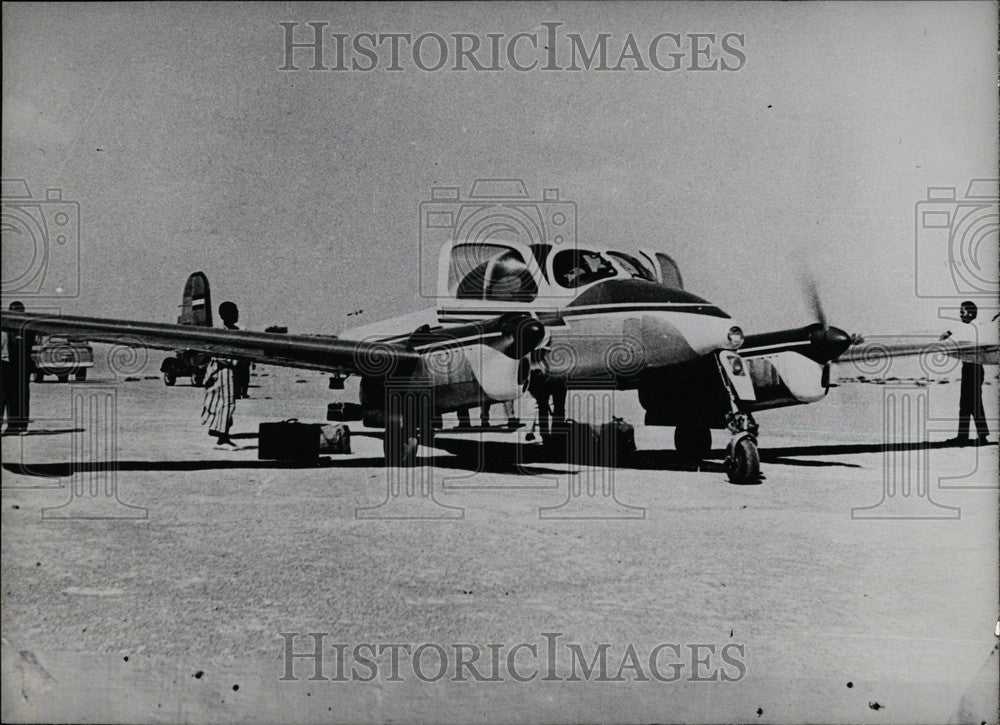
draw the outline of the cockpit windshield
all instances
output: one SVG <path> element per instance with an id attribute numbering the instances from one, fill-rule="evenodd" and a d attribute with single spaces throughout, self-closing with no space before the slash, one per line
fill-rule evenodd
<path id="1" fill-rule="evenodd" d="M 553 259 L 553 271 L 557 282 L 562 286 L 568 288 L 577 288 L 601 280 L 617 276 L 618 272 L 608 260 L 598 252 L 574 249 L 567 249 L 557 253 Z"/>
<path id="2" fill-rule="evenodd" d="M 490 244 L 462 244 L 453 248 L 449 270 L 449 287 L 457 299 L 528 302 L 536 298 L 538 290 L 537 283 L 520 253 L 506 246 Z"/>

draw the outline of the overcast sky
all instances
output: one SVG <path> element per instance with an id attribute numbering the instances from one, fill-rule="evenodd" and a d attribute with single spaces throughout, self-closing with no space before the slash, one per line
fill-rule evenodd
<path id="1" fill-rule="evenodd" d="M 26 179 L 35 198 L 54 186 L 80 205 L 81 290 L 76 299 L 24 301 L 77 313 L 173 322 L 186 274 L 199 269 L 209 274 L 215 301 L 236 300 L 249 328 L 283 323 L 296 332 L 338 332 L 349 310 L 364 308 L 363 323 L 428 305 L 418 296 L 418 205 L 436 184 L 468 188 L 476 177 L 522 177 L 535 198 L 548 186 L 578 205 L 580 241 L 662 248 L 679 262 L 688 288 L 727 309 L 751 332 L 811 322 L 799 281 L 804 268 L 816 276 L 831 322 L 851 331 L 880 332 L 933 327 L 938 307 L 961 299 L 921 300 L 915 293 L 915 205 L 930 187 L 957 186 L 961 198 L 970 179 L 997 176 L 997 19 L 995 3 L 832 4 L 740 4 L 321 5 L 3 5 L 3 177 Z M 284 71 L 283 22 L 329 22 L 328 32 L 359 33 L 535 33 L 544 38 L 543 22 L 562 22 L 560 32 L 579 32 L 589 45 L 602 32 L 619 48 L 630 32 L 645 46 L 659 33 L 740 33 L 746 60 L 740 71 L 420 71 L 409 62 L 403 71 L 339 71 Z M 947 253 L 931 239 L 926 258 L 939 275 L 927 288 L 948 287 Z M 4 265 L 16 268 L 19 253 L 4 230 Z M 996 233 L 983 233 L 996 270 Z"/>

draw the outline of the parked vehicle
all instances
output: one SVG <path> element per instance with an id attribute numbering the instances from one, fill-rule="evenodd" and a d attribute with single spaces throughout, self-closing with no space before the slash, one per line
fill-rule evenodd
<path id="1" fill-rule="evenodd" d="M 77 381 L 86 380 L 87 369 L 93 366 L 93 350 L 87 341 L 72 337 L 44 336 L 38 338 L 32 349 L 32 358 L 35 368 L 33 376 L 35 382 L 42 382 L 47 375 L 56 376 L 59 382 L 67 382 L 72 375 Z"/>

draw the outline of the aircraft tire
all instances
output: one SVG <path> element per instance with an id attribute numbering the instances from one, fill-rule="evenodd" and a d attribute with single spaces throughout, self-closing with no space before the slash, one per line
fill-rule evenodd
<path id="1" fill-rule="evenodd" d="M 735 440 L 730 446 L 730 450 L 726 460 L 726 469 L 728 478 L 732 483 L 740 485 L 747 485 L 759 483 L 761 479 L 760 470 L 760 461 L 759 452 L 756 444 L 750 436 L 744 436 Z"/>
<path id="2" fill-rule="evenodd" d="M 700 460 L 707 456 L 711 449 L 712 438 L 710 428 L 694 425 L 679 426 L 675 429 L 674 442 L 676 451 L 683 457 Z"/>
<path id="3" fill-rule="evenodd" d="M 384 451 L 387 465 L 397 467 L 411 467 L 415 465 L 420 441 L 416 431 L 410 426 L 404 425 L 403 416 L 387 416 L 385 434 L 383 439 Z"/>

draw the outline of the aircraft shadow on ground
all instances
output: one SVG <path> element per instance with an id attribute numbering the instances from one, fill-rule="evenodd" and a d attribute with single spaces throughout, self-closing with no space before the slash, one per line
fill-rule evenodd
<path id="1" fill-rule="evenodd" d="M 195 460 L 146 461 L 138 460 L 122 460 L 114 462 L 114 470 L 122 472 L 133 471 L 186 471 L 240 469 L 322 469 L 364 467 L 378 467 L 383 465 L 383 457 L 369 457 L 348 459 L 322 458 L 312 461 L 245 460 L 238 459 L 226 460 L 215 459 Z M 110 466 L 105 462 L 98 462 L 75 463 L 71 461 L 46 463 L 17 463 L 3 462 L 2 470 L 19 475 L 58 478 L 71 476 L 75 473 L 96 472 L 106 472 Z"/>
<path id="2" fill-rule="evenodd" d="M 25 436 L 45 436 L 84 432 L 86 430 L 82 428 L 67 428 L 63 429 L 37 429 L 29 430 L 19 435 Z M 6 437 L 9 435 L 13 437 L 15 434 L 4 431 L 3 436 Z"/>
<path id="3" fill-rule="evenodd" d="M 526 476 L 574 473 L 565 469 L 548 467 L 544 464 L 566 465 L 565 458 L 555 451 L 540 445 L 522 445 L 515 441 L 488 441 L 440 435 L 434 440 L 434 448 L 446 453 L 420 457 L 419 463 L 439 468 Z M 121 460 L 114 463 L 116 471 L 182 471 L 244 469 L 339 469 L 384 467 L 383 456 L 343 457 L 332 456 L 310 461 L 287 461 L 244 459 L 167 460 L 163 461 Z M 881 453 L 886 447 L 880 443 L 828 444 L 778 447 L 760 450 L 761 463 L 804 467 L 833 466 L 859 468 L 858 464 L 836 461 L 797 460 L 789 457 Z M 713 472 L 723 473 L 724 450 L 714 450 L 703 460 L 693 461 L 672 450 L 642 450 L 634 453 L 618 468 L 626 470 Z M 68 477 L 78 472 L 105 471 L 109 464 L 100 461 L 77 464 L 71 461 L 44 463 L 14 463 L 4 461 L 3 470 L 20 475 L 46 477 Z M 897 451 L 966 447 L 953 441 L 924 441 L 894 446 Z M 382 432 L 358 431 L 354 435 L 382 439 Z M 37 435 L 78 432 L 75 428 L 56 431 L 35 431 Z M 256 433 L 233 434 L 232 438 L 256 438 Z M 243 451 L 254 450 L 246 446 Z"/>

